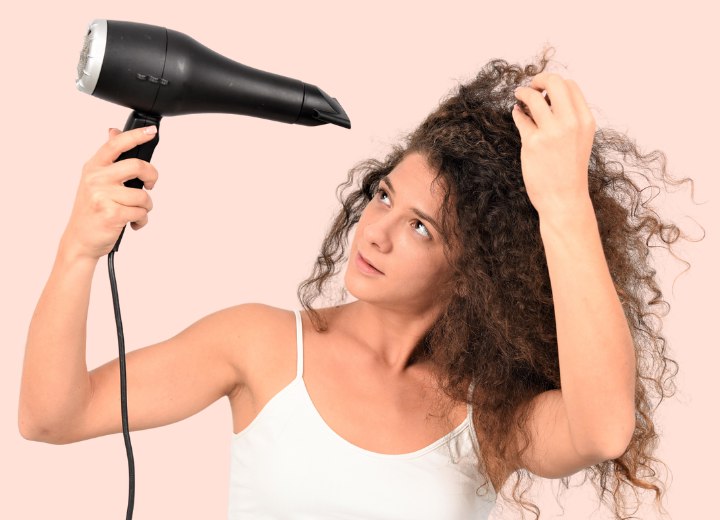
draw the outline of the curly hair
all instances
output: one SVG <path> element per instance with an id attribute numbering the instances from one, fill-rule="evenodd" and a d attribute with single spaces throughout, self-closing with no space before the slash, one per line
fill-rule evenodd
<path id="1" fill-rule="evenodd" d="M 542 392 L 561 387 L 553 300 L 538 216 L 525 191 L 520 162 L 521 138 L 511 116 L 515 90 L 547 67 L 549 46 L 534 63 L 522 67 L 497 58 L 487 63 L 471 81 L 460 85 L 446 96 L 415 130 L 404 136 L 381 161 L 369 158 L 355 165 L 336 192 L 342 206 L 326 236 L 310 277 L 300 284 L 297 293 L 317 332 L 327 331 L 327 322 L 311 305 L 344 263 L 348 235 L 373 196 L 380 180 L 389 174 L 408 153 L 421 153 L 445 187 L 439 221 L 444 235 L 453 238 L 445 243 L 445 255 L 453 270 L 447 305 L 413 351 L 410 363 L 428 361 L 439 368 L 438 386 L 452 401 L 473 403 L 473 424 L 481 443 L 474 447 L 479 467 L 498 491 L 507 476 L 516 475 L 511 498 L 539 519 L 538 505 L 523 499 L 534 478 L 519 462 L 530 441 L 527 429 L 531 398 Z M 601 498 L 613 507 L 615 518 L 624 520 L 626 488 L 634 492 L 638 502 L 637 487 L 653 491 L 658 508 L 666 488 L 656 477 L 656 464 L 665 464 L 653 456 L 659 439 L 652 418 L 657 404 L 674 393 L 678 364 L 666 356 L 666 341 L 660 333 L 661 324 L 648 321 L 660 307 L 670 308 L 657 284 L 649 256 L 651 239 L 656 236 L 669 247 L 680 238 L 688 239 L 678 226 L 664 220 L 640 197 L 647 186 L 630 178 L 631 168 L 659 173 L 663 183 L 682 184 L 666 174 L 666 156 L 657 150 L 644 156 L 630 138 L 613 130 L 599 128 L 595 133 L 588 169 L 590 194 L 608 266 L 632 333 L 637 362 L 635 403 L 636 421 L 631 443 L 621 456 L 585 469 Z M 359 174 L 361 187 L 345 196 L 341 194 L 354 183 Z M 471 397 L 467 393 L 469 380 L 476 382 Z M 452 244 L 460 244 L 458 254 L 450 255 Z M 520 484 L 526 478 L 531 482 L 518 494 Z M 520 437 L 509 433 L 519 431 L 525 444 L 518 447 Z M 614 504 L 604 497 L 611 488 Z M 570 476 L 560 480 L 567 490 Z"/>

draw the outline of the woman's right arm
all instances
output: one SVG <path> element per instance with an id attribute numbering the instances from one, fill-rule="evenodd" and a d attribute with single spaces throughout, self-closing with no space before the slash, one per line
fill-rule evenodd
<path id="1" fill-rule="evenodd" d="M 62 237 L 51 273 L 34 312 L 28 331 L 19 401 L 18 424 L 21 435 L 26 439 L 61 444 L 121 431 L 119 365 L 116 359 L 88 373 L 86 362 L 86 326 L 92 278 L 99 258 L 111 251 L 123 227 L 129 222 L 135 231 L 145 225 L 152 203 L 145 189 L 127 188 L 122 183 L 138 176 L 150 190 L 157 180 L 157 171 L 147 162 L 135 159 L 114 162 L 120 154 L 154 137 L 138 129 L 122 133 L 112 129 L 110 138 L 84 166 L 70 221 Z M 235 318 L 253 305 L 241 305 L 205 317 L 169 340 L 126 354 L 129 426 L 132 431 L 170 423 L 193 414 L 238 386 L 236 350 L 227 339 L 233 337 L 233 326 L 240 325 Z"/>

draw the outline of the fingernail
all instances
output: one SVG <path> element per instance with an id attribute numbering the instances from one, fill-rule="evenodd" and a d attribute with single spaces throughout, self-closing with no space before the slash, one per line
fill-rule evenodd
<path id="1" fill-rule="evenodd" d="M 157 133 L 157 127 L 153 125 L 151 126 L 145 127 L 143 131 L 146 134 L 153 134 Z"/>

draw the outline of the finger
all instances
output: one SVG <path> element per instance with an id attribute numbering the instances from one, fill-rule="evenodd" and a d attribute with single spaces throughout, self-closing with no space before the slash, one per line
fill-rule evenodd
<path id="1" fill-rule="evenodd" d="M 143 182 L 143 186 L 147 189 L 152 189 L 157 181 L 158 177 L 158 171 L 153 165 L 146 161 L 136 158 L 130 158 L 115 162 L 99 171 L 97 175 L 106 176 L 109 183 L 115 185 L 119 185 L 131 179 L 138 178 Z"/>
<path id="2" fill-rule="evenodd" d="M 155 126 L 138 128 L 117 134 L 109 138 L 107 142 L 103 144 L 93 157 L 88 162 L 90 165 L 103 166 L 111 164 L 124 152 L 153 139 L 156 134 L 148 133 L 148 129 L 156 128 Z"/>
<path id="3" fill-rule="evenodd" d="M 117 186 L 110 193 L 110 199 L 118 204 L 128 207 L 142 208 L 148 212 L 152 210 L 154 205 L 150 196 L 146 191 L 133 188 L 129 188 L 124 186 Z"/>
<path id="4" fill-rule="evenodd" d="M 552 112 L 561 118 L 576 117 L 575 108 L 573 102 L 566 80 L 557 74 L 545 72 L 543 72 L 533 77 L 529 86 L 538 91 L 546 91 L 552 105 Z"/>
<path id="5" fill-rule="evenodd" d="M 588 124 L 595 124 L 595 120 L 585 99 L 585 98 L 576 82 L 570 79 L 567 79 L 566 83 L 577 114 L 582 122 Z"/>
<path id="6" fill-rule="evenodd" d="M 148 216 L 149 211 L 144 207 L 140 206 L 127 206 L 123 204 L 113 203 L 105 205 L 97 210 L 102 211 L 102 217 L 105 221 L 107 226 L 118 227 L 124 226 L 128 223 L 137 222 Z"/>
<path id="7" fill-rule="evenodd" d="M 552 113 L 548 104 L 540 92 L 529 87 L 520 86 L 515 90 L 515 97 L 526 105 L 530 113 L 529 116 L 534 120 L 534 124 L 538 127 L 548 125 L 551 121 L 552 117 Z"/>
<path id="8" fill-rule="evenodd" d="M 134 230 L 138 230 L 145 226 L 148 222 L 148 217 L 146 214 L 144 217 L 139 220 L 135 222 L 131 222 L 131 228 Z"/>
<path id="9" fill-rule="evenodd" d="M 512 116 L 515 123 L 517 127 L 521 137 L 521 141 L 524 140 L 529 133 L 537 129 L 537 127 L 531 118 L 523 112 L 521 108 L 516 104 L 511 111 Z"/>
<path id="10" fill-rule="evenodd" d="M 132 223 L 136 223 L 144 225 L 148 217 L 147 212 L 144 208 L 132 207 L 123 207 L 118 210 L 117 215 L 119 223 L 123 225 L 130 223 L 132 226 Z"/>

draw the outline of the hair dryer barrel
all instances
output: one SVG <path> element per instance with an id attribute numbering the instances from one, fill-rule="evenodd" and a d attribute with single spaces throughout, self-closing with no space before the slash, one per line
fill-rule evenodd
<path id="1" fill-rule="evenodd" d="M 141 23 L 105 20 L 94 20 L 89 27 L 78 68 L 77 88 L 82 91 L 141 112 L 165 116 L 199 113 L 226 113 L 252 116 L 281 122 L 313 126 L 330 123 L 350 129 L 350 120 L 340 104 L 318 87 L 298 80 L 246 66 L 225 57 L 178 31 Z"/>

